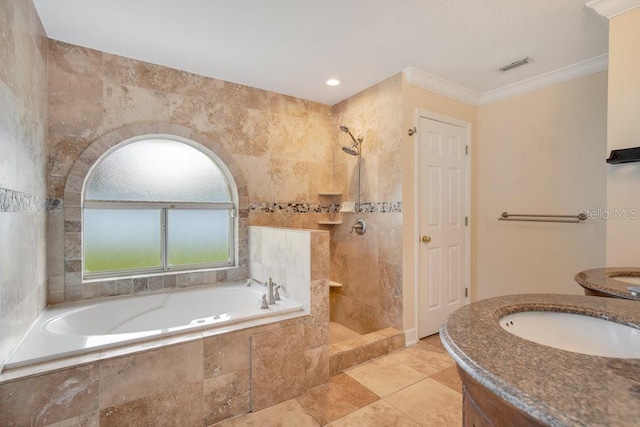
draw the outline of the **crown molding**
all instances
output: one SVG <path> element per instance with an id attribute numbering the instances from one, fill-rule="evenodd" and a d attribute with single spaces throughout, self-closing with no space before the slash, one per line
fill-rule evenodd
<path id="1" fill-rule="evenodd" d="M 403 71 L 409 84 L 417 86 L 471 105 L 478 105 L 480 100 L 480 94 L 472 90 L 444 79 L 435 76 L 415 68 L 409 67 Z"/>
<path id="2" fill-rule="evenodd" d="M 480 93 L 414 68 L 410 67 L 403 71 L 408 83 L 474 106 L 484 105 L 545 88 L 554 85 L 599 72 L 608 70 L 608 54 L 604 54 L 571 65 L 490 91 Z"/>
<path id="3" fill-rule="evenodd" d="M 586 7 L 592 8 L 599 14 L 609 19 L 640 6 L 640 0 L 591 0 L 586 3 Z"/>
<path id="4" fill-rule="evenodd" d="M 542 89 L 557 84 L 599 72 L 604 71 L 608 69 L 608 54 L 604 54 L 571 65 L 518 82 L 493 90 L 482 93 L 479 101 L 479 105 L 484 105 L 501 100 Z"/>

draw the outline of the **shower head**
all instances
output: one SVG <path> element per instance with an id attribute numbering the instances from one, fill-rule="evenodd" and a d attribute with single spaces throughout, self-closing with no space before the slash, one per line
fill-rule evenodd
<path id="1" fill-rule="evenodd" d="M 343 146 L 342 149 L 344 152 L 350 155 L 357 156 L 359 153 L 359 147 L 355 144 L 354 144 L 350 146 Z"/>
<path id="2" fill-rule="evenodd" d="M 350 146 L 343 146 L 342 148 L 345 153 L 356 156 L 360 153 L 360 145 L 363 141 L 363 137 L 361 136 L 356 139 L 351 133 L 348 127 L 341 125 L 340 130 L 346 133 L 350 136 L 354 143 Z"/>

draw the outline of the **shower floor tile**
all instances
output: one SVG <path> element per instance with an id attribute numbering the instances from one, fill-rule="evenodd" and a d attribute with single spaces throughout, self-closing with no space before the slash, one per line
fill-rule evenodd
<path id="1" fill-rule="evenodd" d="M 358 333 L 336 322 L 329 322 L 329 343 L 334 344 L 339 342 L 344 341 L 357 337 L 361 337 L 361 334 Z"/>

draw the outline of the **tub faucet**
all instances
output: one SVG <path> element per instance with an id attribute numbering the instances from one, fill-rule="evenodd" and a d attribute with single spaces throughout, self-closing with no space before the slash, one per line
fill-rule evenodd
<path id="1" fill-rule="evenodd" d="M 254 282 L 264 286 L 266 284 L 262 282 L 261 282 L 256 279 L 252 278 L 248 278 L 245 284 L 245 286 L 249 287 L 250 285 L 251 287 L 251 283 Z"/>
<path id="2" fill-rule="evenodd" d="M 266 294 L 262 294 L 261 299 L 261 304 L 260 309 L 269 309 L 269 306 L 266 298 Z"/>
<path id="3" fill-rule="evenodd" d="M 281 299 L 280 295 L 279 290 L 285 290 L 283 286 L 281 285 L 277 285 L 274 289 L 274 300 L 276 301 L 280 301 Z"/>
<path id="4" fill-rule="evenodd" d="M 268 304 L 271 305 L 275 304 L 275 299 L 274 288 L 279 285 L 272 281 L 272 277 L 271 279 L 270 277 L 267 283 L 268 293 Z"/>

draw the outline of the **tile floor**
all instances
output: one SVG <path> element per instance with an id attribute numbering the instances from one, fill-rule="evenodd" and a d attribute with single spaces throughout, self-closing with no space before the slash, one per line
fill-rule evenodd
<path id="1" fill-rule="evenodd" d="M 298 427 L 327 426 L 336 427 L 359 426 L 460 426 L 462 422 L 462 410 L 461 383 L 456 373 L 454 363 L 443 348 L 438 335 L 433 335 L 422 340 L 415 345 L 346 370 L 331 377 L 329 383 L 310 390 L 306 394 L 262 410 L 216 424 L 216 427 L 247 426 L 285 426 Z M 349 333 L 341 329 L 340 333 Z"/>

